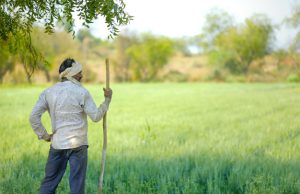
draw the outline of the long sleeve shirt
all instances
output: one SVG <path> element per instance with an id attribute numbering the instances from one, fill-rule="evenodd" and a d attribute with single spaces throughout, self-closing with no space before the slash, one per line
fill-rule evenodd
<path id="1" fill-rule="evenodd" d="M 105 100 L 98 108 L 90 94 L 79 82 L 66 81 L 60 82 L 42 92 L 31 113 L 30 118 L 30 123 L 32 128 L 40 140 L 49 138 L 49 135 L 46 130 L 41 121 L 41 117 L 44 112 L 48 111 L 51 118 L 52 131 L 53 135 L 51 139 L 52 147 L 56 149 L 66 149 L 75 148 L 84 145 L 88 145 L 87 128 L 88 130 L 87 115 L 88 115 L 92 121 L 96 122 L 100 120 L 108 109 L 110 101 L 110 98 L 105 98 Z"/>

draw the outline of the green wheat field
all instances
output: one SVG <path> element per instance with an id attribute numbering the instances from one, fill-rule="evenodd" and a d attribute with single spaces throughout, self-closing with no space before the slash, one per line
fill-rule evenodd
<path id="1" fill-rule="evenodd" d="M 233 194 L 237 193 L 278 194 L 293 194 L 300 193 L 300 84 L 236 84 L 214 83 L 155 83 L 147 84 L 137 83 L 135 84 L 112 84 L 113 98 L 108 115 L 108 144 L 104 185 L 104 193 L 131 194 L 157 193 L 164 194 Z M 29 125 L 29 114 L 39 95 L 47 86 L 0 86 L 0 194 L 24 194 L 37 193 L 41 181 L 44 175 L 44 170 L 50 143 L 39 141 Z M 89 158 L 86 185 L 86 194 L 92 194 L 97 193 L 102 147 L 102 121 L 93 124 L 89 119 Z M 103 100 L 102 85 L 85 85 L 99 105 Z M 64 194 L 69 193 L 68 177 L 68 169 L 57 191 L 58 194 Z M 51 130 L 49 115 L 45 113 L 42 119 L 47 129 Z"/>

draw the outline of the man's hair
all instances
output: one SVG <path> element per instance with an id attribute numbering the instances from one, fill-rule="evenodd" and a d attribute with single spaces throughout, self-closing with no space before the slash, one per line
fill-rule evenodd
<path id="1" fill-rule="evenodd" d="M 75 61 L 75 60 L 71 58 L 68 58 L 64 60 L 61 64 L 59 70 L 59 74 L 62 72 L 66 69 L 73 66 L 71 65 L 76 62 Z"/>

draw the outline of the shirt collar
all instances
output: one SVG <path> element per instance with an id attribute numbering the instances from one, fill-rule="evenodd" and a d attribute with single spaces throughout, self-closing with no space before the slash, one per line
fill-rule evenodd
<path id="1" fill-rule="evenodd" d="M 82 86 L 81 83 L 74 78 L 72 77 L 67 77 L 67 81 L 69 81 L 75 84 L 75 85 Z"/>

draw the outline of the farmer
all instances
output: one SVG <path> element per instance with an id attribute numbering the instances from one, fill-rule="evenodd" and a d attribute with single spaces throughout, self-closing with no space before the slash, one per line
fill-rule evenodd
<path id="1" fill-rule="evenodd" d="M 30 122 L 32 127 L 38 138 L 51 143 L 48 158 L 45 169 L 45 176 L 41 184 L 39 194 L 54 194 L 58 185 L 62 178 L 66 169 L 68 161 L 70 166 L 69 182 L 71 194 L 82 194 L 84 193 L 87 164 L 87 152 L 88 144 L 87 131 L 88 127 L 87 120 L 87 114 L 95 123 L 100 120 L 108 109 L 112 95 L 112 90 L 108 89 L 104 89 L 105 100 L 98 108 L 94 102 L 92 97 L 88 91 L 80 84 L 82 77 L 82 65 L 73 59 L 68 58 L 64 60 L 59 69 L 59 77 L 61 81 L 53 86 L 48 88 L 42 92 L 30 116 Z M 41 121 L 41 116 L 47 110 L 51 118 L 52 130 L 52 134 L 48 134 Z"/>

